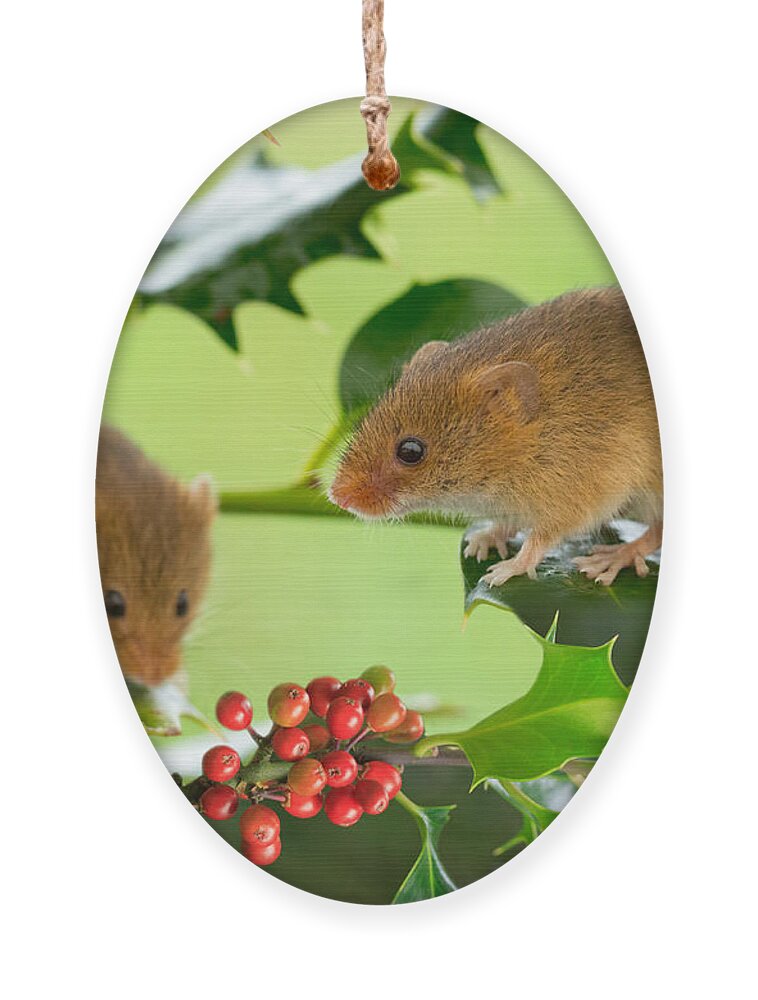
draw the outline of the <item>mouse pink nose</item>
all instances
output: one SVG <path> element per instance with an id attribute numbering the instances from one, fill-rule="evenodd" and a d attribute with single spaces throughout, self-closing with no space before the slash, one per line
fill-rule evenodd
<path id="1" fill-rule="evenodd" d="M 393 505 L 394 484 L 383 470 L 379 468 L 357 474 L 338 473 L 328 493 L 329 499 L 343 510 L 348 510 L 362 517 L 381 517 L 386 515 Z"/>

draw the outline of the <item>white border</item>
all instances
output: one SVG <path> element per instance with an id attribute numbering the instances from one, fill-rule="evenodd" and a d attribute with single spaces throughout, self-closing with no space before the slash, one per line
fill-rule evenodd
<path id="1" fill-rule="evenodd" d="M 126 699 L 101 611 L 92 528 L 91 478 L 100 405 L 116 336 L 145 263 L 182 203 L 216 165 L 250 135 L 309 105 L 358 93 L 361 83 L 358 4 L 171 1 L 120 3 L 15 3 L 7 15 L 1 89 L 6 96 L 2 391 L 4 454 L 3 638 L 5 910 L 11 919 L 4 970 L 15 997 L 38 997 L 65 988 L 82 997 L 219 995 L 227 990 L 283 995 L 292 988 L 313 997 L 482 993 L 491 990 L 534 997 L 745 996 L 752 912 L 747 885 L 754 838 L 755 649 L 750 579 L 754 407 L 755 167 L 752 46 L 747 4 L 726 0 L 715 9 L 686 3 L 533 0 L 529 3 L 387 1 L 389 90 L 460 108 L 509 136 L 550 173 L 583 213 L 618 273 L 642 332 L 659 402 L 667 475 L 666 545 L 660 595 L 640 676 L 620 724 L 581 800 L 528 852 L 481 883 L 434 903 L 402 908 L 353 908 L 311 897 L 254 871 L 188 816 Z M 102 792 L 113 775 L 128 778 Z"/>

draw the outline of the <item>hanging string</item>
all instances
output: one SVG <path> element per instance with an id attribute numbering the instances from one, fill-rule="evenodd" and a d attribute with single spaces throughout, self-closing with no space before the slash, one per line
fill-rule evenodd
<path id="1" fill-rule="evenodd" d="M 368 152 L 362 163 L 362 172 L 369 186 L 376 190 L 386 190 L 396 186 L 400 176 L 400 168 L 390 148 L 387 133 L 387 119 L 392 108 L 385 91 L 384 68 L 386 45 L 383 29 L 384 0 L 363 0 L 362 30 L 366 76 L 366 96 L 359 109 L 366 123 Z"/>

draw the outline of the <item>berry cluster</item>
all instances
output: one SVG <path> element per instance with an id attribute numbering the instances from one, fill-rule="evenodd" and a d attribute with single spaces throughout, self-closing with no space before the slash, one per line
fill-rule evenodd
<path id="1" fill-rule="evenodd" d="M 222 744 L 207 750 L 202 763 L 205 786 L 199 799 L 200 810 L 211 819 L 226 820 L 237 814 L 241 799 L 250 803 L 239 818 L 244 855 L 259 866 L 271 865 L 281 854 L 280 821 L 276 810 L 264 802 L 279 803 L 288 814 L 305 820 L 322 811 L 334 825 L 352 827 L 364 813 L 379 816 L 402 787 L 401 772 L 388 761 L 372 758 L 368 742 L 379 737 L 394 744 L 412 744 L 424 734 L 422 715 L 407 708 L 394 692 L 395 674 L 385 666 L 372 666 L 358 677 L 343 682 L 332 676 L 315 677 L 305 688 L 292 682 L 275 686 L 268 696 L 268 713 L 274 726 L 265 738 L 252 729 L 253 708 L 248 698 L 240 692 L 227 692 L 217 701 L 216 714 L 221 725 L 234 731 L 249 730 L 258 747 L 250 762 L 244 766 L 237 750 Z"/>

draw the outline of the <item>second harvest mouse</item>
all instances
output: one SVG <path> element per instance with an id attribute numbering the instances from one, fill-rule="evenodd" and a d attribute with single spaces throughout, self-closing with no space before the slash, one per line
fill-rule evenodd
<path id="1" fill-rule="evenodd" d="M 174 678 L 181 667 L 181 644 L 200 607 L 207 587 L 211 563 L 211 535 L 217 504 L 209 478 L 200 475 L 187 486 L 167 474 L 119 430 L 104 424 L 100 430 L 96 486 L 96 520 L 98 552 L 104 600 L 114 644 L 123 673 L 131 680 L 152 686 Z"/>
<path id="2" fill-rule="evenodd" d="M 587 532 L 618 516 L 637 518 L 649 527 L 637 541 L 615 546 L 596 546 L 591 553 L 576 560 L 581 572 L 603 584 L 611 584 L 623 567 L 633 567 L 640 576 L 648 572 L 644 559 L 661 545 L 663 503 L 661 458 L 655 405 L 645 359 L 626 300 L 617 287 L 572 292 L 451 342 L 433 341 L 422 346 L 404 368 L 402 375 L 361 422 L 341 461 L 329 493 L 331 501 L 363 518 L 400 517 L 412 512 L 431 511 L 492 521 L 490 528 L 469 535 L 466 553 L 484 560 L 492 546 L 505 558 L 507 540 L 520 531 L 527 534 L 519 553 L 494 564 L 482 579 L 497 586 L 522 573 L 532 576 L 548 550 L 568 536 Z"/>

